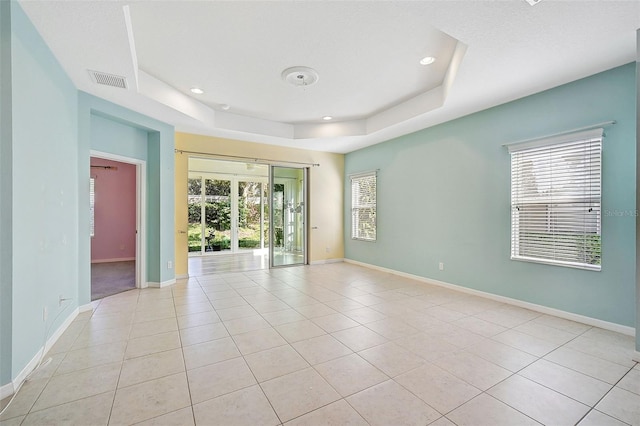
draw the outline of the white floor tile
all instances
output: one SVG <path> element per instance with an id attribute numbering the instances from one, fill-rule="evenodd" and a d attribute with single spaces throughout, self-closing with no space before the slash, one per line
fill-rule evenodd
<path id="1" fill-rule="evenodd" d="M 518 375 L 514 375 L 487 391 L 488 394 L 543 424 L 564 425 L 574 425 L 588 412 L 589 407 L 552 390 Z"/>
<path id="2" fill-rule="evenodd" d="M 90 424 L 191 425 L 200 424 L 249 425 L 434 425 L 438 426 L 477 425 L 579 424 L 588 426 L 640 424 L 640 367 L 631 360 L 636 348 L 632 337 L 406 278 L 344 263 L 265 270 L 213 274 L 199 258 L 195 258 L 193 276 L 164 289 L 133 290 L 93 302 L 94 311 L 79 314 L 47 354 L 52 360 L 27 381 L 0 420 L 6 426 L 37 424 Z"/>

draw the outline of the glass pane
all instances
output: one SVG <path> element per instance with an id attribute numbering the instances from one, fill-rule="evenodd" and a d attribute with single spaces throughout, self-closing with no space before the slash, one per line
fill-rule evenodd
<path id="1" fill-rule="evenodd" d="M 188 252 L 200 252 L 201 250 L 202 233 L 201 218 L 201 177 L 188 178 Z"/>
<path id="2" fill-rule="evenodd" d="M 231 182 L 227 180 L 205 179 L 205 251 L 210 252 L 231 250 Z"/>
<path id="3" fill-rule="evenodd" d="M 261 225 L 262 205 L 261 188 L 262 184 L 259 182 L 241 182 L 238 183 L 238 241 L 239 249 L 257 249 L 261 248 Z"/>
<path id="4" fill-rule="evenodd" d="M 305 210 L 304 201 L 305 197 L 304 190 L 304 169 L 272 167 L 273 185 L 273 231 L 272 262 L 273 266 L 304 264 L 305 260 L 305 239 L 304 228 Z"/>
<path id="5" fill-rule="evenodd" d="M 263 217 L 263 237 L 264 241 L 263 248 L 269 247 L 270 236 L 269 227 L 269 212 L 270 206 L 268 202 L 269 196 L 269 185 L 263 182 L 262 189 L 262 200 L 264 212 Z"/>

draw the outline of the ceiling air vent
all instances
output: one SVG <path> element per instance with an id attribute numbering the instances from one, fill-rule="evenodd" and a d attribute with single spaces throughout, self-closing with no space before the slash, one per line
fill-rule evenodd
<path id="1" fill-rule="evenodd" d="M 97 71 L 89 70 L 89 73 L 94 83 L 108 86 L 121 88 L 126 89 L 127 87 L 126 78 L 121 76 L 106 73 Z"/>

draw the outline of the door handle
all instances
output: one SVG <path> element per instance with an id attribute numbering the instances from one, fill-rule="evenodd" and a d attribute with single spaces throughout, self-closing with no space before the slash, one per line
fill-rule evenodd
<path id="1" fill-rule="evenodd" d="M 178 230 L 178 233 L 182 234 L 186 234 L 187 232 L 188 231 Z"/>

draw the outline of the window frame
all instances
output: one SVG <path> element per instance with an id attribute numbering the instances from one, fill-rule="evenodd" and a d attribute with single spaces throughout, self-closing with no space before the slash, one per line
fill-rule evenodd
<path id="1" fill-rule="evenodd" d="M 359 241 L 372 242 L 377 241 L 377 171 L 371 171 L 350 175 L 351 193 L 351 239 Z M 374 188 L 372 200 L 368 203 L 360 203 L 356 194 L 359 193 L 359 187 L 373 177 L 373 186 Z M 371 223 L 373 229 L 372 233 L 364 234 L 360 225 L 361 221 L 359 213 L 365 209 L 370 211 Z"/>
<path id="2" fill-rule="evenodd" d="M 511 194 L 511 224 L 510 241 L 511 260 L 531 262 L 596 271 L 600 271 L 602 267 L 602 147 L 604 135 L 602 127 L 583 131 L 507 145 L 510 155 L 511 180 L 510 184 Z M 534 229 L 539 235 L 522 237 L 522 228 Z M 525 179 L 532 179 L 522 176 L 528 173 L 533 176 L 535 188 L 530 188 Z M 528 221 L 523 223 L 522 208 L 530 210 Z"/>

